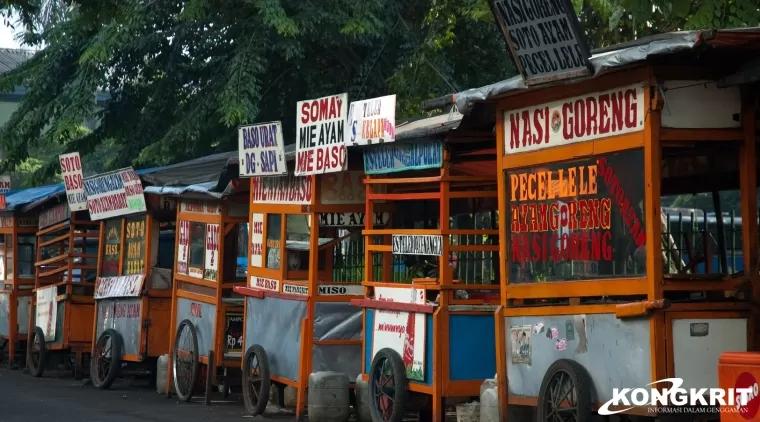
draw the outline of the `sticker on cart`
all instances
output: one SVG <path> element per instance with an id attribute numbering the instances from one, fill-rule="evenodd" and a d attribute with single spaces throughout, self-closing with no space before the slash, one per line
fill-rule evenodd
<path id="1" fill-rule="evenodd" d="M 566 339 L 557 339 L 555 345 L 556 350 L 558 351 L 562 351 L 566 350 L 567 346 L 567 342 Z"/>
<path id="2" fill-rule="evenodd" d="M 283 293 L 293 294 L 298 295 L 306 296 L 309 294 L 308 290 L 308 286 L 306 286 L 295 284 L 283 284 Z"/>
<path id="3" fill-rule="evenodd" d="M 425 377 L 426 314 L 418 312 L 391 311 L 378 309 L 375 313 L 373 328 L 372 356 L 375 356 L 382 348 L 391 348 L 402 356 L 402 361 L 406 370 L 407 378 L 411 380 L 424 381 Z M 424 290 L 412 288 L 401 288 L 377 287 L 375 289 L 376 300 L 381 301 L 414 304 L 425 304 Z"/>
<path id="4" fill-rule="evenodd" d="M 565 325 L 566 339 L 571 341 L 575 339 L 574 330 L 574 324 L 572 320 L 566 320 Z"/>
<path id="5" fill-rule="evenodd" d="M 321 296 L 359 296 L 363 295 L 364 291 L 364 287 L 360 285 L 356 284 L 349 284 L 345 285 L 337 284 L 331 285 L 320 285 L 318 289 L 318 294 Z"/>
<path id="6" fill-rule="evenodd" d="M 739 400 L 739 395 L 737 392 L 737 406 L 736 404 L 737 412 L 746 420 L 754 420 L 755 417 L 760 409 L 760 393 L 757 380 L 755 378 L 750 372 L 742 372 L 737 378 L 734 391 L 743 388 L 751 389 L 751 392 L 746 403 L 741 403 Z"/>
<path id="7" fill-rule="evenodd" d="M 532 332 L 532 328 L 529 324 L 522 326 L 514 326 L 510 327 L 511 359 L 513 364 L 525 364 L 530 365 L 532 357 L 532 346 L 531 342 Z"/>
<path id="8" fill-rule="evenodd" d="M 557 339 L 559 335 L 559 331 L 557 327 L 551 327 L 550 331 L 550 335 L 552 340 Z"/>
<path id="9" fill-rule="evenodd" d="M 57 308 L 57 286 L 51 286 L 49 287 L 37 289 L 36 294 L 36 325 L 42 329 L 45 341 L 54 341 L 56 336 Z"/>
<path id="10" fill-rule="evenodd" d="M 249 287 L 256 289 L 262 290 L 275 291 L 275 292 L 279 291 L 279 280 L 272 279 L 254 276 L 250 277 Z"/>
<path id="11" fill-rule="evenodd" d="M 544 323 L 542 322 L 537 322 L 533 327 L 533 332 L 534 334 L 538 334 L 541 333 L 544 327 Z"/>

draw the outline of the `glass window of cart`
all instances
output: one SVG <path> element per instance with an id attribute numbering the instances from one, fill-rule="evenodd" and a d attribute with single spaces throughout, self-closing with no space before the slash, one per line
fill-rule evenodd
<path id="1" fill-rule="evenodd" d="M 18 246 L 17 250 L 18 256 L 18 272 L 19 278 L 27 279 L 34 278 L 35 274 L 34 265 L 36 257 L 35 252 L 36 237 L 33 235 L 18 235 Z"/>
<path id="2" fill-rule="evenodd" d="M 282 214 L 266 214 L 266 267 L 270 269 L 280 269 L 281 245 L 280 238 L 281 240 Z"/>
<path id="3" fill-rule="evenodd" d="M 12 238 L 12 235 L 8 234 L 10 235 L 5 235 L 5 259 L 6 263 L 5 266 L 5 270 L 6 280 L 14 280 L 14 265 L 13 260 L 14 254 L 14 250 Z"/>
<path id="4" fill-rule="evenodd" d="M 522 169 L 507 171 L 507 215 L 508 249 L 507 265 L 510 283 L 526 283 L 623 278 L 645 276 L 646 232 L 644 218 L 644 159 L 643 150 L 638 149 Z"/>
<path id="5" fill-rule="evenodd" d="M 124 245 L 125 251 L 122 272 L 123 275 L 128 275 L 143 274 L 145 271 L 146 237 L 146 225 L 147 215 L 131 217 L 125 218 L 125 240 Z"/>
<path id="6" fill-rule="evenodd" d="M 248 257 L 248 223 L 239 223 L 224 237 L 224 250 L 223 277 L 223 281 L 245 280 L 246 276 Z"/>
<path id="7" fill-rule="evenodd" d="M 203 278 L 203 267 L 205 259 L 205 245 L 206 223 L 190 222 L 190 249 L 188 266 L 189 268 L 189 275 L 196 278 Z"/>

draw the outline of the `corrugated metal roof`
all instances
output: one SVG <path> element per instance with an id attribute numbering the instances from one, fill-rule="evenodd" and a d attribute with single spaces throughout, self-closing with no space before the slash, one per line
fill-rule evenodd
<path id="1" fill-rule="evenodd" d="M 20 64 L 34 56 L 35 52 L 34 50 L 20 49 L 0 48 L 0 74 L 9 72 L 20 65 Z"/>

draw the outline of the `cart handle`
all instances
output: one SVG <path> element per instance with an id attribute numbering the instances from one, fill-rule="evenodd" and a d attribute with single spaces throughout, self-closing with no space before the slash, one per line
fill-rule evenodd
<path id="1" fill-rule="evenodd" d="M 659 300 L 634 302 L 616 305 L 616 317 L 620 319 L 627 318 L 646 316 L 653 310 L 658 309 L 665 309 L 670 307 L 670 301 L 666 299 L 657 299 Z"/>

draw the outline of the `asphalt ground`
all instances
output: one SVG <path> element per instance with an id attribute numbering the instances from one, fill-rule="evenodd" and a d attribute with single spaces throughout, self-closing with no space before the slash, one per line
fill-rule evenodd
<path id="1" fill-rule="evenodd" d="M 276 421 L 281 422 L 294 420 L 293 415 L 279 415 L 251 418 L 246 412 L 239 396 L 224 400 L 221 395 L 208 407 L 199 402 L 181 403 L 174 397 L 169 399 L 144 385 L 131 385 L 123 381 L 118 381 L 108 390 L 99 390 L 84 382 L 75 380 L 70 373 L 58 373 L 48 370 L 42 378 L 35 378 L 18 370 L 11 370 L 3 368 L 0 372 L 0 422 L 177 422 L 200 421 L 206 422 L 247 421 Z"/>

